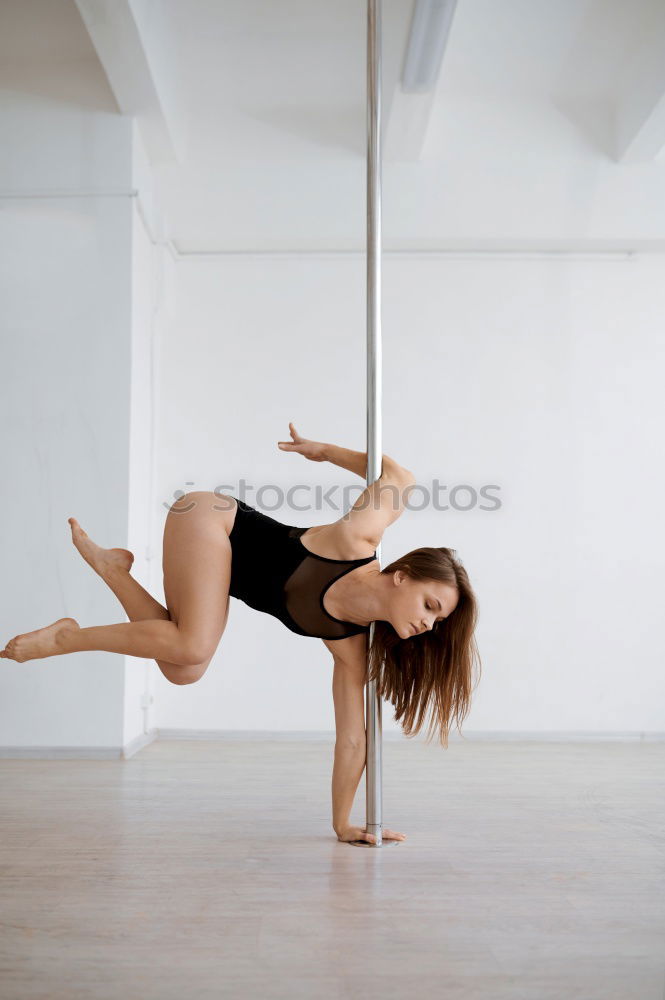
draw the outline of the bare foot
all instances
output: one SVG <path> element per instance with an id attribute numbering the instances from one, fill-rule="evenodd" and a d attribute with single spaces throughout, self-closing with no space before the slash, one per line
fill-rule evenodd
<path id="1" fill-rule="evenodd" d="M 5 649 L 0 652 L 0 657 L 14 660 L 19 662 L 61 654 L 62 652 L 57 643 L 58 637 L 62 632 L 81 628 L 74 618 L 61 618 L 50 625 L 34 631 L 16 636 L 8 642 Z"/>
<path id="2" fill-rule="evenodd" d="M 68 519 L 72 530 L 72 541 L 86 562 L 103 578 L 111 568 L 119 568 L 129 572 L 134 560 L 134 556 L 131 551 L 120 548 L 105 549 L 95 543 L 81 527 L 75 518 L 71 517 Z"/>

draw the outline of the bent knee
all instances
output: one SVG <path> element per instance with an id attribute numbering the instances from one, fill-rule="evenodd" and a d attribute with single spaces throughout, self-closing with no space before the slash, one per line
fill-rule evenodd
<path id="1" fill-rule="evenodd" d="M 170 682 L 177 685 L 183 685 L 195 683 L 201 678 L 203 671 L 195 671 L 188 667 L 181 667 L 177 673 L 172 672 L 166 677 Z"/>
<path id="2" fill-rule="evenodd" d="M 178 685 L 184 685 L 194 683 L 201 679 L 207 668 L 209 661 L 189 666 L 175 666 L 171 665 L 167 666 L 157 661 L 159 667 L 166 678 L 172 683 Z"/>
<path id="3" fill-rule="evenodd" d="M 206 665 L 213 656 L 216 647 L 208 640 L 203 640 L 198 639 L 186 639 L 181 643 L 180 654 L 176 661 L 185 669 L 189 669 L 193 670 L 202 665 Z"/>

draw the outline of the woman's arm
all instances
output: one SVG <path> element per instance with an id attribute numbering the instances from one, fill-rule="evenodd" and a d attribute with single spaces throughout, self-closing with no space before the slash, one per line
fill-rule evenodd
<path id="1" fill-rule="evenodd" d="M 333 653 L 333 671 L 332 686 L 336 731 L 335 753 L 332 781 L 332 823 L 336 833 L 340 834 L 347 826 L 355 795 L 365 765 L 366 747 L 366 737 L 364 707 L 364 698 L 366 667 L 366 657 L 362 641 L 363 654 L 360 656 L 360 642 L 358 653 L 355 658 L 345 660 Z"/>
<path id="2" fill-rule="evenodd" d="M 344 448 L 333 444 L 323 443 L 322 446 L 326 460 L 357 475 L 366 480 L 367 476 L 367 453 Z M 386 454 L 382 454 L 382 476 L 393 471 L 406 471 L 396 461 Z"/>
<path id="3" fill-rule="evenodd" d="M 336 736 L 332 785 L 332 825 L 339 840 L 347 842 L 361 840 L 373 843 L 377 840 L 375 835 L 367 833 L 365 828 L 350 825 L 349 820 L 357 788 L 365 766 L 366 756 L 366 736 L 364 714 L 364 692 L 366 669 L 366 655 L 355 654 L 345 661 L 334 656 L 333 692 L 336 729 Z M 405 840 L 405 834 L 386 829 L 381 832 L 383 839 Z"/>
<path id="4" fill-rule="evenodd" d="M 356 451 L 332 444 L 313 441 L 301 437 L 297 432 L 294 425 L 290 422 L 289 426 L 292 442 L 282 441 L 278 442 L 278 446 L 283 450 L 294 451 L 313 461 L 327 461 L 356 474 L 366 481 L 367 475 L 367 452 Z M 400 473 L 407 473 L 408 471 L 388 455 L 382 454 L 382 477 L 392 477 L 393 472 L 398 478 Z"/>
<path id="5" fill-rule="evenodd" d="M 376 842 L 376 836 L 367 832 L 366 827 L 350 825 L 349 819 L 358 785 L 366 764 L 366 745 L 355 746 L 344 741 L 340 742 L 338 737 L 335 748 L 332 782 L 333 816 L 333 828 L 339 840 L 345 842 L 357 841 Z M 395 840 L 402 841 L 406 839 L 406 835 L 383 827 L 381 834 L 383 840 Z"/>
<path id="6" fill-rule="evenodd" d="M 349 449 L 329 443 L 323 443 L 323 449 L 326 460 L 357 475 L 366 480 L 367 470 L 367 453 Z"/>
<path id="7" fill-rule="evenodd" d="M 366 746 L 336 745 L 335 748 L 332 781 L 332 826 L 339 837 L 348 828 L 349 818 L 360 779 L 365 768 Z"/>

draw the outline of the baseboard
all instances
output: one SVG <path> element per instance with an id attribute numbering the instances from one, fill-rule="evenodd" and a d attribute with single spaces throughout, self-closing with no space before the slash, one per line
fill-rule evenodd
<path id="1" fill-rule="evenodd" d="M 479 741 L 500 742 L 657 742 L 665 741 L 665 732 L 621 731 L 466 731 L 461 735 L 455 730 L 449 734 L 449 742 Z M 273 741 L 335 742 L 335 731 L 282 731 L 260 730 L 211 730 L 161 729 L 157 730 L 159 740 Z M 427 736 L 423 733 L 408 738 L 400 731 L 383 731 L 382 736 L 383 742 L 425 742 Z"/>
<path id="2" fill-rule="evenodd" d="M 97 760 L 109 760 L 128 759 L 158 738 L 156 729 L 147 734 L 141 734 L 125 746 L 93 747 L 40 746 L 34 747 L 0 747 L 0 759 L 16 759 L 63 760 L 74 759 Z"/>
<path id="3" fill-rule="evenodd" d="M 120 756 L 124 759 L 129 759 L 141 750 L 158 739 L 158 729 L 153 729 L 146 733 L 141 733 L 122 748 L 122 752 Z"/>
<path id="4" fill-rule="evenodd" d="M 0 747 L 0 759 L 50 759 L 127 760 L 155 741 L 171 741 L 318 742 L 334 745 L 335 731 L 208 730 L 170 729 L 153 729 L 149 733 L 140 735 L 125 746 L 97 747 Z M 455 731 L 449 735 L 449 743 L 476 742 L 550 743 L 665 742 L 665 732 L 648 731 L 468 731 L 461 735 Z M 400 732 L 383 732 L 382 739 L 383 743 L 406 742 L 407 738 Z M 409 742 L 426 743 L 423 733 L 408 739 Z M 431 745 L 438 745 L 435 738 Z"/>

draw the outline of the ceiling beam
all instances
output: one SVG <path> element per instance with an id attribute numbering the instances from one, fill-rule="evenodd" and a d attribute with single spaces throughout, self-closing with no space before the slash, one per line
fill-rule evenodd
<path id="1" fill-rule="evenodd" d="M 457 0 L 415 0 L 400 75 L 391 92 L 390 108 L 385 137 L 384 153 L 386 160 L 399 161 L 419 161 L 422 156 L 435 105 L 438 81 L 456 7 Z"/>
<path id="2" fill-rule="evenodd" d="M 665 145 L 665 59 L 663 53 L 663 40 L 665 29 L 665 10 L 659 2 L 654 11 L 655 17 L 648 21 L 646 36 L 630 61 L 615 108 L 615 154 L 618 162 L 638 162 L 653 161 Z"/>
<path id="3" fill-rule="evenodd" d="M 167 95 L 170 89 L 162 61 L 160 65 L 162 78 L 158 78 L 149 56 L 149 48 L 136 20 L 130 0 L 75 0 L 77 6 L 122 114 L 135 117 L 150 162 L 176 161 L 182 159 L 182 140 L 178 137 L 175 115 L 168 105 Z"/>

